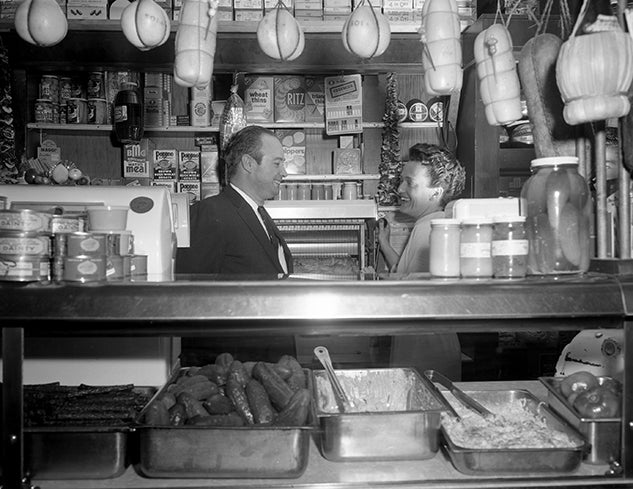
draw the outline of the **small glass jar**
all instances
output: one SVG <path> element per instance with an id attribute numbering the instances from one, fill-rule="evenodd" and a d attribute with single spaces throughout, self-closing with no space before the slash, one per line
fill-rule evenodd
<path id="1" fill-rule="evenodd" d="M 478 217 L 464 218 L 461 223 L 460 242 L 460 272 L 462 277 L 467 278 L 491 278 L 493 274 L 491 253 L 492 231 L 492 219 Z"/>
<path id="2" fill-rule="evenodd" d="M 551 275 L 585 273 L 589 268 L 591 244 L 590 229 L 592 218 L 592 201 L 590 192 L 585 180 L 578 172 L 578 158 L 573 156 L 537 158 L 531 162 L 532 175 L 522 187 L 521 196 L 522 214 L 526 215 L 526 228 L 529 247 L 527 273 L 534 275 Z"/>
<path id="3" fill-rule="evenodd" d="M 331 183 L 327 183 L 325 184 L 324 185 L 324 199 L 327 200 L 333 200 L 334 196 L 333 188 L 333 184 Z"/>
<path id="4" fill-rule="evenodd" d="M 525 230 L 525 216 L 498 216 L 493 218 L 493 230 L 491 251 L 493 266 L 493 276 L 496 278 L 521 278 L 525 277 L 527 270 L 527 259 L 529 246 Z"/>
<path id="5" fill-rule="evenodd" d="M 312 185 L 312 189 L 311 196 L 312 200 L 324 200 L 325 198 L 325 185 L 322 183 L 315 183 Z"/>
<path id="6" fill-rule="evenodd" d="M 287 186 L 287 200 L 298 200 L 298 185 L 295 183 L 288 183 Z"/>
<path id="7" fill-rule="evenodd" d="M 344 182 L 342 190 L 342 199 L 347 200 L 356 200 L 358 195 L 356 182 Z"/>
<path id="8" fill-rule="evenodd" d="M 306 183 L 300 183 L 302 184 L 298 184 L 297 195 L 297 200 L 310 200 L 311 198 L 311 188 L 310 184 Z"/>
<path id="9" fill-rule="evenodd" d="M 444 278 L 460 278 L 460 224 L 458 219 L 435 219 L 431 220 L 430 247 L 430 253 L 429 270 L 432 276 Z"/>

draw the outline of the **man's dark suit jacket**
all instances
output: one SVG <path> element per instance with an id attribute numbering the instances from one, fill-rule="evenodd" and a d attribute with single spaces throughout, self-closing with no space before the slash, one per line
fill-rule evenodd
<path id="1" fill-rule="evenodd" d="M 176 259 L 176 273 L 191 274 L 219 274 L 268 275 L 272 278 L 284 273 L 278 259 L 277 254 L 256 214 L 251 207 L 237 191 L 228 185 L 219 195 L 204 199 L 194 204 L 190 210 L 190 231 L 191 239 L 189 248 L 178 248 Z M 288 273 L 292 273 L 292 256 L 285 241 L 277 231 L 277 235 L 283 248 L 288 268 Z"/>

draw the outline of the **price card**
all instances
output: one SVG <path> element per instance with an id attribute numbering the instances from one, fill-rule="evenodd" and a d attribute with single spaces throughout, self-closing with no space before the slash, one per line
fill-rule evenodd
<path id="1" fill-rule="evenodd" d="M 353 75 L 348 75 L 325 77 L 325 107 L 326 133 L 329 135 L 334 135 L 356 133 L 362 133 L 362 82 L 360 73 Z"/>

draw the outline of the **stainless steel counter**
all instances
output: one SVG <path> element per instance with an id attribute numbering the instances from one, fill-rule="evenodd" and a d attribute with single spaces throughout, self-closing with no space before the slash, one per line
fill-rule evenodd
<path id="1" fill-rule="evenodd" d="M 107 284 L 90 286 L 72 285 L 8 284 L 0 286 L 0 315 L 3 332 L 3 395 L 7 401 L 3 406 L 3 440 L 6 487 L 16 487 L 22 475 L 21 387 L 22 379 L 21 363 L 25 338 L 33 335 L 62 336 L 110 335 L 117 336 L 144 336 L 225 335 L 238 333 L 263 336 L 277 334 L 387 335 L 439 331 L 480 332 L 518 330 L 576 330 L 586 328 L 625 328 L 625 351 L 633 351 L 633 325 L 631 312 L 633 280 L 591 273 L 585 277 L 531 278 L 514 281 L 439 281 L 423 275 L 403 277 L 391 276 L 375 281 L 319 281 L 291 278 L 275 281 L 225 281 L 208 276 L 206 280 L 180 279 L 172 282 Z M 633 432 L 632 431 L 633 379 L 625 374 L 623 433 L 623 476 L 604 477 L 602 469 L 584 468 L 580 475 L 489 480 L 465 477 L 454 471 L 446 460 L 436 457 L 422 468 L 397 465 L 374 468 L 379 472 L 372 478 L 362 464 L 331 465 L 317 459 L 315 469 L 298 481 L 284 483 L 286 487 L 458 487 L 512 487 L 616 485 L 633 485 Z M 43 488 L 48 487 L 279 487 L 275 482 L 257 481 L 247 484 L 228 481 L 148 481 L 128 471 L 122 478 L 108 481 L 72 484 L 38 484 Z M 633 371 L 633 358 L 627 355 L 625 372 Z"/>

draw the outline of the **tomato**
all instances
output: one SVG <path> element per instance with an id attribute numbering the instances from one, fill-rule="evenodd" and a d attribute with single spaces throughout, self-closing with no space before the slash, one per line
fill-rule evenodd
<path id="1" fill-rule="evenodd" d="M 607 387 L 598 386 L 579 393 L 572 405 L 582 417 L 589 418 L 610 418 L 620 416 L 621 410 L 621 397 Z"/>
<path id="2" fill-rule="evenodd" d="M 24 176 L 24 180 L 29 184 L 35 184 L 36 182 L 36 178 L 39 174 L 37 170 L 34 168 L 29 168 L 25 171 Z"/>
<path id="3" fill-rule="evenodd" d="M 560 382 L 560 390 L 564 397 L 571 402 L 576 398 L 578 394 L 597 386 L 599 383 L 597 378 L 591 373 L 587 371 L 578 371 L 567 376 Z M 574 398 L 570 399 L 571 395 Z"/>

